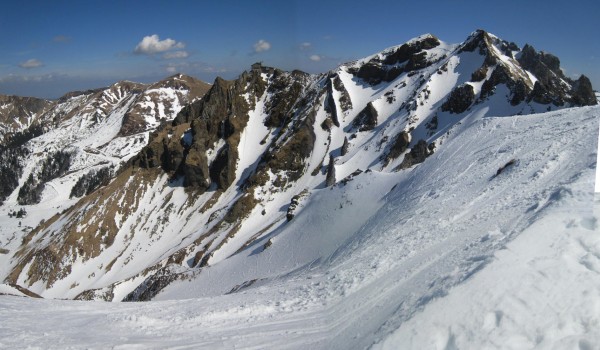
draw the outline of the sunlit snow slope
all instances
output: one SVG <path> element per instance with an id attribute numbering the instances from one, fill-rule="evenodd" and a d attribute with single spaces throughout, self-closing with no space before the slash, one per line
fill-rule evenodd
<path id="1" fill-rule="evenodd" d="M 479 29 L 460 44 L 447 44 L 429 33 L 357 61 L 344 64 L 325 74 L 312 75 L 298 71 L 286 72 L 257 63 L 233 81 L 217 78 L 201 101 L 189 97 L 181 75 L 143 88 L 121 83 L 95 94 L 96 98 L 56 128 L 26 143 L 37 161 L 46 157 L 46 151 L 74 151 L 68 171 L 58 177 L 45 176 L 45 167 L 29 161 L 2 211 L 19 209 L 15 202 L 32 212 L 19 228 L 16 217 L 0 217 L 0 243 L 5 252 L 1 257 L 0 277 L 9 285 L 23 287 L 46 298 L 64 298 L 117 301 L 180 297 L 171 290 L 183 280 L 195 280 L 185 297 L 222 294 L 325 261 L 336 251 L 339 255 L 358 230 L 385 205 L 384 197 L 393 187 L 404 192 L 420 181 L 430 183 L 432 196 L 446 197 L 440 178 L 449 166 L 466 159 L 463 177 L 471 178 L 474 164 L 517 167 L 522 160 L 491 143 L 495 153 L 472 155 L 466 145 L 450 154 L 445 150 L 470 122 L 486 117 L 524 115 L 597 103 L 589 79 L 583 76 L 576 80 L 564 76 L 557 57 L 526 46 L 522 48 Z M 83 190 L 76 184 L 90 173 L 88 183 L 98 182 L 91 171 L 106 170 L 109 163 L 119 168 L 102 185 Z M 407 206 L 405 195 L 392 205 Z M 397 225 L 408 229 L 415 218 Z M 452 216 L 438 225 L 453 225 Z M 445 209 L 439 209 L 438 217 L 446 217 Z M 131 93 L 123 93 L 123 86 L 130 86 Z"/>
<path id="2" fill-rule="evenodd" d="M 0 296 L 1 319 L 0 342 L 7 347 L 34 345 L 47 348 L 75 346 L 90 347 L 124 346 L 128 347 L 255 348 L 315 348 L 340 349 L 374 347 L 417 349 L 559 347 L 577 346 L 591 348 L 598 345 L 600 249 L 597 212 L 592 211 L 600 108 L 594 106 L 526 116 L 484 117 L 475 112 L 449 130 L 451 135 L 427 161 L 407 171 L 391 174 L 373 172 L 360 174 L 347 184 L 319 190 L 301 213 L 277 234 L 270 247 L 263 251 L 260 244 L 218 264 L 205 268 L 195 279 L 174 281 L 155 297 L 158 301 L 141 304 L 117 304 L 47 301 Z M 352 216 L 367 213 L 365 223 L 352 229 Z M 81 323 L 91 332 L 80 332 Z"/>

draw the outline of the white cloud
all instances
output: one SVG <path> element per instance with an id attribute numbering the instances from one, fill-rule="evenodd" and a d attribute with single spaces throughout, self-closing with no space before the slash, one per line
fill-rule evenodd
<path id="1" fill-rule="evenodd" d="M 177 71 L 177 67 L 171 66 L 167 66 L 166 69 L 167 72 L 172 73 L 176 73 Z"/>
<path id="2" fill-rule="evenodd" d="M 19 63 L 19 66 L 22 68 L 28 69 L 35 68 L 42 66 L 43 64 L 42 62 L 36 59 L 30 59 L 26 61 Z"/>
<path id="3" fill-rule="evenodd" d="M 168 52 L 163 55 L 163 58 L 168 59 L 180 59 L 187 58 L 189 55 L 190 54 L 186 51 L 181 50 L 181 51 Z"/>
<path id="4" fill-rule="evenodd" d="M 175 41 L 175 40 L 168 38 L 161 41 L 157 34 L 154 34 L 150 36 L 145 36 L 140 43 L 138 43 L 134 50 L 135 53 L 140 54 L 144 54 L 151 55 L 175 49 L 182 49 L 185 47 L 185 43 Z"/>
<path id="5" fill-rule="evenodd" d="M 321 56 L 317 55 L 312 55 L 308 58 L 311 60 L 317 62 L 321 60 Z"/>
<path id="6" fill-rule="evenodd" d="M 271 48 L 271 44 L 265 40 L 261 39 L 261 40 L 254 44 L 254 49 L 255 53 L 259 53 L 262 52 L 267 51 Z"/>
<path id="7" fill-rule="evenodd" d="M 302 43 L 301 43 L 299 47 L 300 47 L 300 50 L 307 50 L 311 49 L 312 45 L 310 42 L 304 42 Z"/>

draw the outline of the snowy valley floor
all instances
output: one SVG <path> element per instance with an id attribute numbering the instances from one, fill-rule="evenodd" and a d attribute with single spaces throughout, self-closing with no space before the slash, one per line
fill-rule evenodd
<path id="1" fill-rule="evenodd" d="M 140 303 L 115 303 L 42 300 L 0 295 L 0 348 L 228 348 L 280 349 L 289 348 L 346 349 L 354 348 L 399 349 L 597 349 L 600 345 L 600 195 L 594 196 L 598 107 L 536 115 L 495 118 L 469 117 L 453 130 L 454 135 L 429 160 L 399 177 L 399 185 L 384 198 L 385 204 L 334 252 L 297 269 L 270 276 L 262 270 L 264 277 L 249 287 L 230 294 L 189 297 L 209 283 L 219 283 L 218 272 L 244 268 L 232 259 L 212 268 L 212 274 L 200 274 L 197 279 L 169 286 L 157 299 L 174 299 Z M 276 240 L 270 250 L 292 247 L 293 232 L 283 232 L 279 248 Z M 327 210 L 315 203 L 295 218 L 299 224 L 314 212 Z M 272 256 L 268 251 L 241 259 L 247 266 Z M 513 158 L 519 161 L 495 178 L 496 170 Z M 376 184 L 377 173 L 362 175 Z M 349 186 L 361 184 L 359 176 Z"/>
<path id="2" fill-rule="evenodd" d="M 502 250 L 495 253 L 495 261 L 466 282 L 452 289 L 447 296 L 433 301 L 374 348 L 383 349 L 597 349 L 600 342 L 600 237 L 598 233 L 598 219 L 600 212 L 600 195 L 596 194 L 593 214 L 586 196 L 572 203 L 564 201 L 544 219 L 535 223 Z M 326 305 L 307 305 L 294 313 L 275 302 L 248 300 L 242 295 L 232 295 L 219 298 L 138 303 L 113 303 L 41 300 L 0 295 L 0 348 L 141 348 L 299 348 L 314 335 L 321 337 L 326 327 L 319 322 Z"/>

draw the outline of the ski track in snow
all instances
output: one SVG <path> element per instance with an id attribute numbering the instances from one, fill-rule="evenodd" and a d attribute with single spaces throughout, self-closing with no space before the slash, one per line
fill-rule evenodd
<path id="1" fill-rule="evenodd" d="M 196 279 L 171 284 L 151 303 L 115 303 L 39 300 L 0 295 L 0 347 L 81 348 L 319 348 L 326 349 L 373 348 L 442 349 L 486 348 L 569 348 L 592 349 L 600 343 L 600 285 L 600 252 L 598 198 L 592 213 L 594 175 L 597 156 L 597 130 L 599 110 L 597 106 L 534 115 L 493 118 L 474 113 L 450 129 L 454 136 L 420 166 L 390 176 L 398 184 L 377 204 L 347 200 L 339 211 L 332 211 L 331 205 L 345 196 L 343 186 L 316 194 L 323 201 L 315 202 L 278 233 L 272 247 L 263 252 L 239 254 L 202 270 Z M 371 216 L 357 232 L 343 232 L 333 238 L 330 223 L 363 206 Z M 362 175 L 366 192 L 388 191 L 390 178 L 376 172 Z M 496 171 L 513 159 L 517 161 L 495 177 Z M 313 245 L 297 251 L 299 241 Z M 318 218 L 318 212 L 329 212 L 327 219 Z M 292 228 L 315 227 L 303 233 Z M 226 271 L 238 271 L 234 277 L 222 273 Z M 358 186 L 361 178 L 346 186 Z"/>

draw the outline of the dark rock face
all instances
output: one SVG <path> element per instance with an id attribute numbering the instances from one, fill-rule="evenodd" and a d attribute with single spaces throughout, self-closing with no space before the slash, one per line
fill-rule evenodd
<path id="1" fill-rule="evenodd" d="M 382 62 L 387 65 L 391 65 L 399 63 L 403 63 L 410 60 L 415 54 L 419 53 L 423 50 L 426 50 L 434 48 L 440 45 L 440 41 L 436 38 L 432 36 L 428 36 L 421 40 L 408 44 L 404 44 L 397 49 L 391 54 L 387 56 Z"/>
<path id="2" fill-rule="evenodd" d="M 526 44 L 517 60 L 521 66 L 535 75 L 538 79 L 528 100 L 543 104 L 547 104 L 552 103 L 556 105 L 564 105 L 567 89 L 562 84 L 562 79 L 566 80 L 560 68 L 560 62 L 556 56 L 542 52 L 538 53 L 533 47 Z"/>
<path id="3" fill-rule="evenodd" d="M 483 31 L 485 30 L 478 29 L 467 39 L 458 52 L 473 52 L 478 48 L 480 54 L 487 54 L 488 45 L 490 38 L 487 32 Z"/>
<path id="4" fill-rule="evenodd" d="M 522 80 L 517 80 L 510 88 L 512 92 L 512 97 L 510 101 L 511 105 L 515 106 L 519 104 L 525 100 L 529 91 L 528 87 L 526 85 Z"/>
<path id="5" fill-rule="evenodd" d="M 463 112 L 467 110 L 471 105 L 475 99 L 474 90 L 472 86 L 468 84 L 464 84 L 459 86 L 452 90 L 448 99 L 444 103 L 441 107 L 442 111 L 447 111 L 458 114 Z"/>
<path id="6" fill-rule="evenodd" d="M 555 56 L 551 54 L 543 52 L 538 53 L 532 46 L 526 44 L 523 48 L 519 57 L 518 61 L 524 69 L 531 71 L 542 83 L 547 84 L 552 77 L 548 71 L 550 71 L 556 74 L 563 74 L 560 70 L 560 60 Z"/>
<path id="7" fill-rule="evenodd" d="M 496 86 L 500 84 L 512 85 L 514 83 L 511 77 L 510 73 L 506 67 L 500 65 L 495 68 L 490 77 L 490 78 L 483 83 L 482 86 L 480 97 L 482 99 L 486 98 L 494 94 Z"/>
<path id="8" fill-rule="evenodd" d="M 472 73 L 471 80 L 473 82 L 477 82 L 481 81 L 485 79 L 487 75 L 488 67 L 486 66 L 482 66 L 474 72 Z"/>
<path id="9" fill-rule="evenodd" d="M 315 138 L 313 128 L 315 113 L 309 113 L 307 103 L 299 100 L 310 97 L 304 95 L 310 76 L 300 71 L 289 73 L 255 64 L 250 72 L 244 72 L 237 80 L 229 81 L 218 78 L 202 100 L 183 108 L 171 124 L 153 135 L 149 144 L 133 162 L 142 167 L 158 167 L 177 176 L 182 176 L 184 186 L 204 191 L 213 183 L 220 189 L 226 189 L 235 181 L 240 137 L 248 122 L 248 112 L 253 108 L 256 101 L 268 92 L 269 96 L 265 103 L 263 112 L 267 115 L 264 122 L 266 127 L 282 129 L 275 140 L 262 157 L 254 174 L 246 181 L 247 185 L 260 184 L 268 178 L 265 171 L 282 172 L 280 185 L 287 181 L 294 181 L 301 176 L 304 170 L 304 161 L 312 151 Z M 191 144 L 185 144 L 179 139 L 188 126 L 191 131 Z M 215 155 L 210 164 L 206 155 L 209 151 Z M 297 118 L 298 115 L 305 115 L 304 119 Z M 268 79 L 262 77 L 267 73 Z M 220 144 L 219 149 L 213 149 Z"/>
<path id="10" fill-rule="evenodd" d="M 386 165 L 393 160 L 398 158 L 402 153 L 406 151 L 410 143 L 410 135 L 407 131 L 403 131 L 396 136 L 391 146 L 389 151 L 386 156 L 384 164 Z"/>
<path id="11" fill-rule="evenodd" d="M 325 105 L 324 107 L 325 111 L 331 115 L 331 119 L 334 125 L 338 127 L 340 126 L 339 120 L 338 118 L 337 109 L 334 98 L 332 90 L 332 85 L 330 80 L 327 86 L 327 96 L 325 101 Z M 331 128 L 327 128 L 328 131 Z"/>
<path id="12" fill-rule="evenodd" d="M 169 267 L 165 267 L 149 277 L 133 291 L 126 296 L 122 301 L 124 302 L 139 301 L 149 301 L 154 297 L 168 285 L 174 281 L 177 280 L 178 276 L 169 270 Z"/>
<path id="13" fill-rule="evenodd" d="M 598 102 L 592 87 L 590 80 L 585 75 L 581 75 L 579 79 L 573 84 L 572 95 L 572 100 L 571 102 L 575 105 L 579 105 L 583 106 L 588 105 L 596 105 Z"/>
<path id="14" fill-rule="evenodd" d="M 308 74 L 297 70 L 289 74 L 277 69 L 275 69 L 270 83 L 268 87 L 268 91 L 272 96 L 265 106 L 265 110 L 268 116 L 265 122 L 266 126 L 275 128 L 284 126 L 291 122 L 295 105 L 304 88 L 309 75 Z M 256 96 L 260 98 L 261 94 Z"/>
<path id="15" fill-rule="evenodd" d="M 202 189 L 207 189 L 210 184 L 211 174 L 209 170 L 206 154 L 196 146 L 193 146 L 190 150 L 186 157 L 182 167 L 182 171 L 184 178 L 184 186 Z"/>
<path id="16" fill-rule="evenodd" d="M 352 126 L 360 131 L 366 131 L 374 129 L 377 125 L 377 121 L 378 113 L 370 101 L 365 108 L 355 117 L 352 123 Z"/>
<path id="17" fill-rule="evenodd" d="M 339 103 L 341 108 L 343 112 L 347 111 L 353 107 L 352 102 L 350 96 L 345 87 L 340 77 L 336 74 L 334 78 L 333 79 L 333 85 L 336 91 L 337 90 L 340 94 Z"/>
<path id="18" fill-rule="evenodd" d="M 403 73 L 413 71 L 427 67 L 434 63 L 427 60 L 425 50 L 431 49 L 440 45 L 440 41 L 436 38 L 432 36 L 427 36 L 424 39 L 402 45 L 398 49 L 387 55 L 382 59 L 375 57 L 357 69 L 349 70 L 352 74 L 372 85 L 378 84 L 384 81 L 389 82 L 393 80 Z"/>
<path id="19" fill-rule="evenodd" d="M 419 140 L 415 146 L 413 146 L 410 152 L 406 154 L 402 162 L 399 166 L 394 169 L 396 171 L 409 168 L 417 164 L 421 163 L 428 157 L 433 153 L 433 144 L 428 145 L 425 140 Z"/>
<path id="20" fill-rule="evenodd" d="M 327 169 L 326 182 L 326 186 L 329 187 L 334 186 L 336 182 L 335 165 L 335 161 L 334 157 L 330 154 L 329 163 Z"/>
<path id="21" fill-rule="evenodd" d="M 286 213 L 286 218 L 288 222 L 292 220 L 295 216 L 295 211 L 298 205 L 301 198 L 301 195 L 294 195 L 292 198 L 289 206 Z"/>
<path id="22" fill-rule="evenodd" d="M 551 54 L 543 52 L 537 52 L 531 45 L 525 45 L 518 58 L 518 61 L 521 66 L 535 75 L 537 79 L 532 92 L 528 97 L 528 101 L 532 101 L 542 104 L 553 104 L 559 106 L 569 103 L 574 106 L 593 105 L 597 103 L 591 84 L 585 76 L 580 77 L 576 82 L 565 76 L 560 68 L 560 60 L 555 56 Z M 571 85 L 570 88 L 564 81 Z"/>
<path id="23" fill-rule="evenodd" d="M 338 74 L 332 74 L 327 78 L 326 89 L 327 94 L 324 107 L 326 112 L 330 114 L 334 125 L 338 127 L 340 126 L 338 112 L 333 94 L 334 90 L 340 94 L 338 101 L 341 111 L 344 112 L 352 108 L 352 103 L 351 99 L 340 78 Z"/>
<path id="24" fill-rule="evenodd" d="M 133 163 L 143 167 L 148 168 L 161 166 L 163 170 L 184 176 L 184 186 L 197 188 L 204 190 L 213 182 L 217 184 L 219 188 L 226 188 L 235 180 L 235 169 L 238 156 L 237 149 L 241 132 L 247 124 L 249 105 L 242 96 L 247 83 L 256 82 L 252 86 L 257 92 L 264 91 L 264 83 L 256 83 L 258 79 L 255 74 L 244 73 L 237 81 L 228 81 L 218 78 L 203 99 L 184 108 L 173 121 L 172 126 L 158 132 Z M 225 140 L 225 146 L 219 150 L 215 162 L 209 166 L 205 151 L 212 148 L 219 139 Z M 183 130 L 188 123 L 191 129 L 192 141 L 190 145 L 185 145 L 180 141 Z M 166 137 L 168 133 L 173 134 L 171 138 Z"/>
<path id="25" fill-rule="evenodd" d="M 237 150 L 241 133 L 248 121 L 248 111 L 250 107 L 242 96 L 246 81 L 255 82 L 257 78 L 255 74 L 243 74 L 241 79 L 231 82 L 217 78 L 214 85 L 202 101 L 199 115 L 191 122 L 192 136 L 192 143 L 189 152 L 182 165 L 185 176 L 184 184 L 190 187 L 207 183 L 206 172 L 209 166 L 205 154 L 219 139 L 224 139 L 226 144 L 219 152 L 217 158 L 210 174 L 210 180 L 218 185 L 222 189 L 227 188 L 235 179 L 236 162 L 238 157 Z M 264 85 L 260 83 L 255 86 L 258 92 L 264 91 Z"/>
<path id="26" fill-rule="evenodd" d="M 263 158 L 264 162 L 260 165 L 264 170 L 269 169 L 274 173 L 283 172 L 287 173 L 288 181 L 295 181 L 301 177 L 304 172 L 304 160 L 309 157 L 313 150 L 316 137 L 312 126 L 314 122 L 315 115 L 312 112 L 303 122 L 302 120 L 289 137 L 284 145 L 280 147 L 276 147 L 268 151 Z M 283 186 L 285 184 L 279 183 Z"/>
<path id="27" fill-rule="evenodd" d="M 356 71 L 351 72 L 356 76 L 362 79 L 366 82 L 372 85 L 376 85 L 382 82 L 388 82 L 392 81 L 398 77 L 399 75 L 403 73 L 403 68 L 395 67 L 387 68 L 389 67 L 383 67 L 379 64 L 371 62 L 368 62 L 362 66 Z"/>
<path id="28" fill-rule="evenodd" d="M 237 200 L 227 213 L 225 216 L 224 221 L 231 224 L 235 223 L 235 222 L 248 216 L 253 208 L 255 207 L 258 202 L 253 196 L 252 194 L 246 193 L 241 198 Z"/>
<path id="29" fill-rule="evenodd" d="M 349 150 L 349 142 L 347 137 L 344 137 L 344 141 L 341 150 L 341 156 L 343 156 L 347 154 Z"/>

